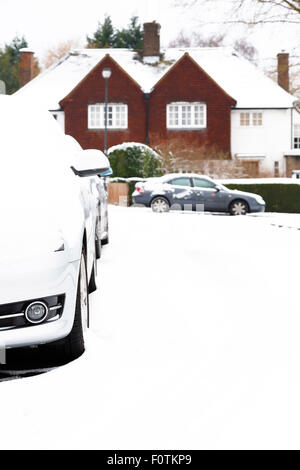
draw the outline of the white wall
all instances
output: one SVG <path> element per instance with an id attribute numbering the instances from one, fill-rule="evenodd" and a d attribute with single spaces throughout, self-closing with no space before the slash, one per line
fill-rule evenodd
<path id="1" fill-rule="evenodd" d="M 64 111 L 50 111 L 52 115 L 55 115 L 57 121 L 62 128 L 63 131 L 65 131 L 65 116 Z"/>
<path id="2" fill-rule="evenodd" d="M 294 112 L 293 117 L 294 123 L 300 124 L 300 112 L 297 112 L 295 109 Z"/>
<path id="3" fill-rule="evenodd" d="M 280 176 L 285 176 L 285 162 L 284 153 L 291 149 L 291 110 L 274 110 L 270 109 L 266 110 L 232 110 L 231 121 L 231 147 L 233 158 L 237 154 L 261 154 L 267 156 L 260 162 L 260 168 L 271 173 L 274 173 L 274 162 L 278 160 Z M 263 112 L 263 126 L 240 126 L 240 112 Z"/>

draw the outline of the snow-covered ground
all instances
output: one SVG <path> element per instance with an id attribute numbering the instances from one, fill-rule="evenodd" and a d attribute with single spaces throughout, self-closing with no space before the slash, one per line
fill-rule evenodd
<path id="1" fill-rule="evenodd" d="M 110 207 L 111 244 L 103 250 L 103 257 L 99 265 L 99 289 L 91 298 L 92 327 L 87 352 L 77 361 L 43 375 L 0 383 L 1 411 L 0 448 L 39 448 L 162 449 L 259 448 L 300 448 L 300 357 L 299 252 L 300 232 L 296 228 L 300 215 L 267 215 L 263 217 L 234 217 L 185 213 L 154 214 L 149 209 Z M 283 219 L 287 222 L 281 227 L 272 222 Z"/>

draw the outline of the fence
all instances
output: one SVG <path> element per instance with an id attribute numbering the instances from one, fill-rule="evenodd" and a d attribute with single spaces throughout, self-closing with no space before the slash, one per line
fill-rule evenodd
<path id="1" fill-rule="evenodd" d="M 115 204 L 123 206 L 128 206 L 129 204 L 129 187 L 128 183 L 124 182 L 114 182 L 108 184 L 108 202 L 111 204 Z"/>

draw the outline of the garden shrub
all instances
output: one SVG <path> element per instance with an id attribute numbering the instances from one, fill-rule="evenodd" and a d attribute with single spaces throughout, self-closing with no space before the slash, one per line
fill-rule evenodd
<path id="1" fill-rule="evenodd" d="M 132 177 L 143 178 L 153 177 L 162 175 L 162 172 L 160 168 L 160 157 L 156 152 L 146 145 L 137 143 L 126 143 L 117 146 L 111 147 L 108 152 L 108 155 L 113 172 L 114 177 L 128 178 Z"/>

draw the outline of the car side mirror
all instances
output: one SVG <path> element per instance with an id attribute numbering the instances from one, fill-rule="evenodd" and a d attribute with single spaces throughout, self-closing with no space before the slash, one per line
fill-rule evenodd
<path id="1" fill-rule="evenodd" d="M 222 186 L 218 185 L 216 185 L 215 188 L 217 192 L 221 191 L 222 190 Z"/>
<path id="2" fill-rule="evenodd" d="M 74 159 L 74 163 L 71 168 L 76 176 L 83 177 L 87 177 L 99 175 L 100 176 L 108 176 L 113 173 L 108 159 L 101 150 L 91 149 L 83 150 L 77 153 Z"/>

